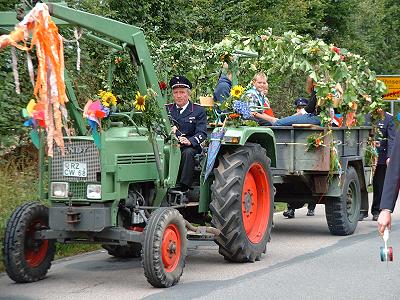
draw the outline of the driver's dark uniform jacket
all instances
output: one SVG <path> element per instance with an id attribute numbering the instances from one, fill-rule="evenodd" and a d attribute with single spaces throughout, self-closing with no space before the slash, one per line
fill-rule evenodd
<path id="1" fill-rule="evenodd" d="M 179 171 L 179 176 L 178 176 L 180 185 L 184 187 L 189 187 L 192 185 L 194 168 L 195 168 L 195 155 L 201 152 L 202 148 L 201 145 L 207 138 L 207 118 L 205 109 L 201 106 L 190 101 L 187 106 L 181 113 L 182 109 L 178 108 L 175 103 L 166 105 L 168 114 L 170 115 L 173 123 L 177 128 L 176 135 L 178 137 L 182 135 L 186 137 L 191 142 L 191 146 L 181 145 L 181 161 Z"/>

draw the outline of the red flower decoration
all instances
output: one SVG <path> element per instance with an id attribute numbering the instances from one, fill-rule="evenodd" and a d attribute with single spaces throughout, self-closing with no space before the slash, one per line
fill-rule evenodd
<path id="1" fill-rule="evenodd" d="M 340 55 L 340 48 L 336 47 L 332 47 L 331 49 L 332 51 L 338 53 L 336 54 Z"/>
<path id="2" fill-rule="evenodd" d="M 316 148 L 320 147 L 323 143 L 323 142 L 324 141 L 319 138 L 318 137 L 315 141 Z"/>
<path id="3" fill-rule="evenodd" d="M 229 118 L 232 119 L 236 119 L 240 117 L 240 115 L 236 113 L 231 113 L 233 114 L 229 114 Z"/>
<path id="4" fill-rule="evenodd" d="M 165 81 L 160 81 L 159 84 L 160 91 L 161 89 L 162 91 L 167 89 L 167 83 Z"/>

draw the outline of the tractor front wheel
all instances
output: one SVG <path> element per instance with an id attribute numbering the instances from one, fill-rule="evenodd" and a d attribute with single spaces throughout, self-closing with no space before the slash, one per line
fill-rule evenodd
<path id="1" fill-rule="evenodd" d="M 184 220 L 182 216 L 176 209 L 168 208 L 159 208 L 153 212 L 144 230 L 144 240 L 142 250 L 142 263 L 145 275 L 149 283 L 155 287 L 169 287 L 175 285 L 179 280 L 183 272 L 185 264 L 185 260 L 187 253 L 187 234 Z"/>
<path id="2" fill-rule="evenodd" d="M 9 277 L 16 282 L 20 283 L 33 282 L 43 279 L 47 273 L 51 265 L 55 252 L 55 240 L 41 240 L 35 239 L 35 233 L 40 230 L 47 229 L 49 213 L 47 207 L 37 202 L 30 202 L 18 207 L 11 216 L 7 223 L 4 240 L 3 252 L 5 269 Z"/>
<path id="3" fill-rule="evenodd" d="M 212 225 L 221 231 L 220 235 L 216 237 L 216 242 L 219 246 L 219 252 L 228 260 L 238 262 L 253 262 L 260 259 L 262 253 L 266 252 L 266 245 L 269 238 L 272 225 L 274 198 L 271 172 L 270 167 L 270 160 L 266 155 L 266 151 L 258 144 L 249 144 L 229 150 L 219 158 L 219 165 L 214 171 L 215 179 L 211 188 L 212 194 L 212 200 L 210 207 L 212 214 Z"/>

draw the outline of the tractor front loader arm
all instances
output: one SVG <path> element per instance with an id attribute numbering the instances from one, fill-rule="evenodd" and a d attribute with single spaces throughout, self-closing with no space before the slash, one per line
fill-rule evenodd
<path id="1" fill-rule="evenodd" d="M 157 93 L 157 104 L 159 105 L 162 116 L 163 123 L 167 135 L 171 130 L 171 126 L 165 108 L 166 101 L 163 98 L 158 83 L 157 77 L 154 69 L 145 37 L 143 31 L 138 27 L 89 13 L 73 9 L 59 3 L 49 2 L 48 5 L 50 14 L 55 17 L 66 22 L 71 25 L 75 25 L 104 35 L 121 42 L 122 47 L 128 47 L 132 50 L 138 69 L 138 86 L 141 94 L 146 94 L 149 87 Z M 101 39 L 92 34 L 92 38 Z M 102 39 L 106 42 L 107 40 Z"/>

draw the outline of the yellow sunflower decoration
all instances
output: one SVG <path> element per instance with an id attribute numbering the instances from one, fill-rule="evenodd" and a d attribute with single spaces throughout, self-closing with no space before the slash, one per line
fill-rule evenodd
<path id="1" fill-rule="evenodd" d="M 237 99 L 239 99 L 242 95 L 244 91 L 244 89 L 241 85 L 237 85 L 233 87 L 230 92 L 231 96 Z"/>
<path id="2" fill-rule="evenodd" d="M 147 95 L 141 95 L 141 94 L 138 90 L 135 97 L 135 102 L 134 100 L 133 104 L 136 110 L 143 111 L 145 111 L 146 107 L 145 107 Z"/>
<path id="3" fill-rule="evenodd" d="M 115 106 L 117 104 L 117 100 L 115 96 L 110 91 L 106 91 L 100 90 L 99 92 L 99 96 L 101 99 L 103 105 L 107 107 L 111 106 Z"/>

